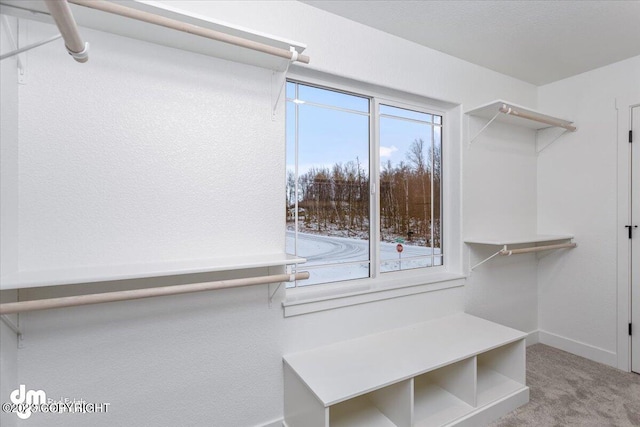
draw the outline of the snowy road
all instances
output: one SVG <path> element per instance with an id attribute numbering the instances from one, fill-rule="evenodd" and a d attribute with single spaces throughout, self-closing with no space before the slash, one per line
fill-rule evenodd
<path id="1" fill-rule="evenodd" d="M 297 286 L 306 286 L 318 283 L 324 283 L 369 277 L 369 241 L 303 233 L 298 233 L 298 240 L 297 255 L 306 258 L 307 262 L 303 266 L 309 268 L 311 276 L 308 280 L 297 282 Z M 401 263 L 396 248 L 397 243 L 381 243 L 381 271 L 385 272 L 403 269 L 425 267 L 430 266 L 432 261 L 431 257 L 425 258 L 431 254 L 432 249 L 404 244 Z M 295 233 L 287 230 L 286 237 L 287 253 L 295 254 Z M 346 263 L 346 265 L 322 267 L 323 264 Z M 441 263 L 441 257 L 435 257 L 436 265 Z M 437 255 L 441 250 L 435 249 Z M 357 261 L 364 261 L 359 265 Z M 313 268 L 314 264 L 319 267 Z"/>
<path id="2" fill-rule="evenodd" d="M 364 240 L 325 236 L 303 233 L 298 233 L 298 248 L 297 255 L 308 259 L 306 265 L 310 265 L 322 263 L 364 261 L 369 260 L 369 242 Z M 404 244 L 403 257 L 410 257 L 430 255 L 432 249 L 423 247 Z M 381 256 L 382 260 L 398 260 L 398 255 L 396 248 L 396 243 L 381 243 Z M 294 241 L 295 233 L 291 231 L 287 231 L 286 237 L 287 249 L 287 253 L 294 253 Z"/>

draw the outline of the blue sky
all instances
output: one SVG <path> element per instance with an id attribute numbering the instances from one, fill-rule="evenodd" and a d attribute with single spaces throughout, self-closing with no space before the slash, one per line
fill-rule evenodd
<path id="1" fill-rule="evenodd" d="M 299 173 L 302 174 L 312 167 L 330 167 L 334 164 L 354 161 L 358 158 L 364 170 L 368 172 L 369 154 L 369 116 L 356 112 L 368 113 L 368 99 L 360 97 L 299 85 L 299 99 L 306 103 L 298 103 Z M 406 153 L 414 140 L 420 138 L 424 139 L 427 147 L 431 141 L 431 125 L 386 117 L 380 117 L 380 161 L 385 164 L 390 160 L 393 166 L 406 159 Z M 286 126 L 287 148 L 287 170 L 294 170 L 295 113 L 296 103 L 287 100 L 286 112 L 287 116 Z M 431 115 L 381 106 L 381 113 L 399 113 L 411 118 L 431 120 Z M 295 84 L 287 82 L 287 98 L 295 99 Z M 335 110 L 319 107 L 310 103 L 330 105 L 340 108 L 352 110 L 357 112 Z M 440 127 L 434 127 L 436 141 L 440 140 L 441 131 Z"/>

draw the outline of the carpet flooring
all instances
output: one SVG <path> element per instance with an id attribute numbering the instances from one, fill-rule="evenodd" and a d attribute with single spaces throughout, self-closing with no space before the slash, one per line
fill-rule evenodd
<path id="1" fill-rule="evenodd" d="M 541 344 L 536 344 L 527 348 L 527 384 L 530 388 L 530 402 L 489 425 L 493 427 L 519 427 L 523 426 L 550 427 L 578 426 L 591 427 L 621 427 L 640 426 L 640 375 L 626 372 Z"/>

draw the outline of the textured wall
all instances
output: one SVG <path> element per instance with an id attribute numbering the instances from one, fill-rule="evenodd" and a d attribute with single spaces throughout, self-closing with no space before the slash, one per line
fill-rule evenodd
<path id="1" fill-rule="evenodd" d="M 464 221 L 466 236 L 495 238 L 536 234 L 536 169 L 535 132 L 526 128 L 494 122 L 474 141 L 465 154 L 464 177 L 465 210 Z M 535 255 L 521 255 L 507 258 L 501 257 L 494 258 L 473 270 L 467 281 L 466 312 L 528 332 L 535 332 L 538 328 L 536 264 Z M 470 262 L 472 266 L 494 254 L 500 248 L 495 246 L 470 245 Z M 469 117 L 469 135 L 475 135 L 486 124 L 486 120 Z"/>
<path id="2" fill-rule="evenodd" d="M 539 229 L 546 232 L 565 232 L 575 234 L 578 248 L 559 255 L 546 257 L 540 261 L 539 276 L 539 304 L 540 330 L 555 335 L 555 344 L 612 365 L 616 363 L 616 343 L 617 283 L 616 279 L 617 239 L 626 237 L 626 230 L 617 228 L 618 113 L 616 109 L 616 98 L 638 102 L 640 98 L 640 56 L 628 60 L 541 87 L 539 91 L 539 108 L 561 117 L 566 117 L 576 122 L 579 131 L 562 137 L 540 155 L 538 166 L 538 219 Z M 618 114 L 628 114 L 627 110 Z"/>
<path id="3" fill-rule="evenodd" d="M 281 199 L 273 196 L 284 180 L 284 133 L 281 123 L 271 121 L 270 98 L 271 72 L 254 67 L 241 67 L 228 62 L 116 37 L 105 37 L 86 30 L 85 37 L 94 40 L 90 62 L 81 66 L 60 53 L 62 41 L 42 49 L 29 56 L 29 84 L 20 89 L 20 266 L 23 271 L 79 266 L 128 264 L 246 254 L 281 252 L 285 240 L 281 228 L 270 226 L 284 221 Z M 47 31 L 31 32 L 34 40 Z"/>
<path id="4" fill-rule="evenodd" d="M 0 254 L 0 274 L 5 275 L 17 271 L 18 265 L 17 249 L 18 237 L 18 188 L 17 184 L 18 150 L 18 104 L 17 63 L 16 58 L 0 61 L 0 92 L 1 96 L 0 113 Z M 0 321 L 0 379 L 0 402 L 8 401 L 9 394 L 14 388 L 18 378 L 17 345 L 16 334 Z M 12 50 L 5 32 L 5 21 L 0 19 L 0 46 L 3 53 Z M 17 417 L 0 411 L 0 425 L 8 427 L 16 425 Z M 0 291 L 0 302 L 10 302 L 15 301 L 18 291 Z M 16 34 L 16 19 L 9 19 L 12 34 Z M 11 316 L 12 321 L 16 322 L 15 316 Z"/>

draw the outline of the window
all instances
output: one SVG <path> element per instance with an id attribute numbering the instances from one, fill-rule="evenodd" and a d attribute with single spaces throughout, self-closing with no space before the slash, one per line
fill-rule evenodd
<path id="1" fill-rule="evenodd" d="M 442 116 L 416 107 L 409 107 L 385 100 L 292 81 L 286 83 L 286 188 L 287 252 L 306 258 L 305 270 L 311 271 L 311 279 L 298 283 L 299 286 L 368 278 L 404 270 L 442 266 L 444 262 L 442 227 Z"/>

